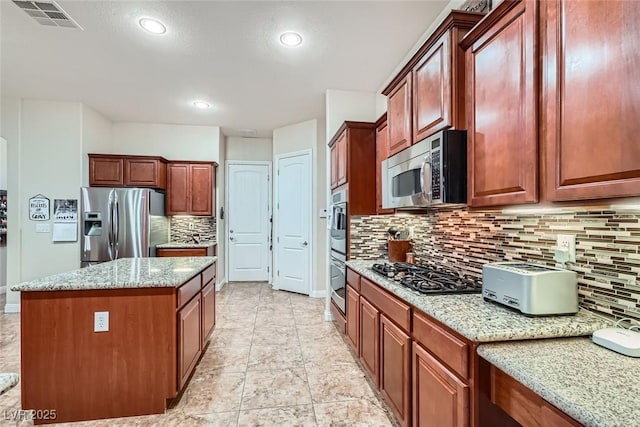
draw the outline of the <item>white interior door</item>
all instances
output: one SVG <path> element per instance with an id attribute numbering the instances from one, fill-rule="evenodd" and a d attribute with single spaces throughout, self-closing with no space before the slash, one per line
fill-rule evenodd
<path id="1" fill-rule="evenodd" d="M 243 164 L 228 164 L 228 231 L 229 281 L 268 281 L 271 262 L 270 235 L 271 224 L 270 209 L 271 200 L 269 174 L 270 167 L 266 164 L 257 165 Z"/>
<path id="2" fill-rule="evenodd" d="M 311 271 L 311 249 L 310 232 L 312 200 L 311 176 L 311 152 L 306 153 L 278 157 L 277 164 L 276 190 L 277 194 L 276 206 L 277 224 L 276 248 L 277 252 L 277 269 L 275 279 L 275 288 L 309 295 L 310 291 Z"/>

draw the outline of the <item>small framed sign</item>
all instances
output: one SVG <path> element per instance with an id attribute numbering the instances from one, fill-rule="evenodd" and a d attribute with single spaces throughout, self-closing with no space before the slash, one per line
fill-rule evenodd
<path id="1" fill-rule="evenodd" d="M 46 197 L 41 194 L 39 194 L 29 199 L 29 219 L 33 221 L 48 221 L 50 218 L 50 200 Z"/>

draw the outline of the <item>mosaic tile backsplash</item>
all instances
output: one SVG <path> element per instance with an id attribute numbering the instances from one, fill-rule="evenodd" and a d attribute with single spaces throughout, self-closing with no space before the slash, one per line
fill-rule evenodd
<path id="1" fill-rule="evenodd" d="M 170 242 L 187 243 L 193 242 L 192 237 L 195 233 L 199 234 L 201 242 L 208 241 L 216 242 L 216 217 L 211 217 L 171 216 L 170 231 Z M 193 229 L 189 230 L 189 223 L 193 223 Z"/>
<path id="2" fill-rule="evenodd" d="M 350 227 L 351 236 L 350 245 L 351 257 L 355 259 L 373 259 L 386 258 L 386 230 L 392 226 L 414 229 L 414 250 L 417 263 L 430 260 L 449 265 L 473 275 L 482 276 L 482 264 L 500 261 L 522 261 L 561 267 L 553 258 L 557 234 L 571 234 L 576 236 L 576 262 L 565 266 L 578 273 L 580 306 L 617 318 L 629 317 L 640 320 L 640 210 L 614 210 L 604 208 L 576 208 L 570 212 L 542 214 L 512 214 L 499 211 L 471 211 L 466 208 L 436 211 L 419 215 L 392 215 L 352 217 Z"/>

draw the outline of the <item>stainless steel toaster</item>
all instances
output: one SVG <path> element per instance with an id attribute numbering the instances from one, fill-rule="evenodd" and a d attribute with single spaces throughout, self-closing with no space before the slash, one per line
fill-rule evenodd
<path id="1" fill-rule="evenodd" d="M 500 262 L 483 265 L 483 278 L 482 293 L 485 300 L 494 301 L 519 311 L 526 315 L 539 316 L 565 314 L 572 314 L 578 311 L 577 273 L 568 270 L 540 265 L 517 262 Z"/>

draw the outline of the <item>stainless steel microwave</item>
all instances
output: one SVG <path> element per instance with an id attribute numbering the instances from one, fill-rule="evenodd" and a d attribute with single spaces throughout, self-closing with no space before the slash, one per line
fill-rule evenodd
<path id="1" fill-rule="evenodd" d="M 381 173 L 382 183 L 382 202 L 383 208 L 423 208 L 440 204 L 462 204 L 467 202 L 467 162 L 466 131 L 456 130 L 444 130 L 433 135 L 383 161 Z"/>

